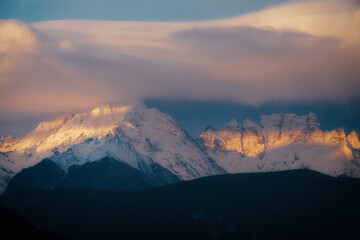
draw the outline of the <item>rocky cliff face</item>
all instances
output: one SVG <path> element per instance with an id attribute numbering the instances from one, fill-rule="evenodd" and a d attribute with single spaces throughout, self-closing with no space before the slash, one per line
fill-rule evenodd
<path id="1" fill-rule="evenodd" d="M 275 171 L 302 168 L 308 168 L 331 175 L 336 176 L 343 174 L 354 177 L 360 177 L 359 164 L 359 138 L 356 132 L 352 132 L 346 136 L 344 129 L 339 129 L 331 131 L 323 131 L 321 127 L 320 123 L 315 114 L 311 113 L 303 116 L 298 116 L 294 114 L 274 114 L 267 116 L 262 116 L 260 126 L 249 120 L 245 120 L 241 126 L 233 127 L 237 123 L 233 120 L 230 122 L 231 128 L 228 126 L 221 130 L 210 129 L 200 134 L 200 138 L 205 146 L 204 150 L 212 158 L 223 168 L 232 173 L 243 172 L 266 171 Z"/>

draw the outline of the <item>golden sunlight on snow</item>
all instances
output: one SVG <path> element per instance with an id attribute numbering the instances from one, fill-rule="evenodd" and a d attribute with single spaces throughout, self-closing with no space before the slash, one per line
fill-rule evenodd
<path id="1" fill-rule="evenodd" d="M 132 124 L 124 122 L 124 115 L 134 107 L 132 106 L 119 106 L 103 105 L 105 106 L 98 107 L 87 113 L 82 113 L 74 115 L 65 116 L 53 121 L 40 123 L 38 127 L 32 132 L 15 144 L 14 143 L 4 144 L 0 147 L 0 152 L 19 151 L 23 151 L 29 149 L 36 149 L 37 153 L 47 152 L 61 145 L 64 149 L 57 149 L 61 152 L 67 149 L 71 145 L 75 143 L 81 143 L 86 139 L 92 137 L 96 137 L 100 139 L 108 135 L 114 135 L 114 129 L 122 123 L 129 125 Z M 70 118 L 72 122 L 68 122 Z"/>
<path id="2" fill-rule="evenodd" d="M 339 155 L 343 156 L 344 154 L 349 158 L 353 157 L 350 147 L 359 151 L 360 147 L 359 138 L 355 131 L 352 131 L 347 137 L 343 129 L 323 132 L 319 131 L 312 132 L 311 134 L 304 134 L 301 130 L 284 132 L 279 138 L 279 132 L 273 131 L 267 131 L 265 136 L 260 132 L 248 131 L 239 132 L 226 130 L 212 131 L 211 130 L 201 133 L 199 137 L 204 140 L 204 145 L 212 149 L 220 148 L 220 150 L 233 151 L 243 154 L 249 157 L 259 157 L 266 151 L 268 152 L 294 143 L 298 144 L 307 143 L 311 143 L 315 145 L 323 146 L 334 147 L 332 152 L 329 152 L 331 156 Z M 349 147 L 347 143 L 351 145 Z"/>
<path id="3" fill-rule="evenodd" d="M 109 115 L 113 117 L 118 117 L 118 115 L 120 115 L 124 114 L 129 111 L 134 107 L 132 106 L 128 106 L 114 107 L 110 105 L 106 105 L 104 106 L 95 108 L 95 109 L 90 112 L 90 115 L 93 116 L 101 118 L 102 117 L 108 117 Z"/>
<path id="4" fill-rule="evenodd" d="M 355 149 L 360 149 L 360 144 L 359 137 L 355 131 L 353 131 L 347 136 L 347 140 L 351 146 Z"/>

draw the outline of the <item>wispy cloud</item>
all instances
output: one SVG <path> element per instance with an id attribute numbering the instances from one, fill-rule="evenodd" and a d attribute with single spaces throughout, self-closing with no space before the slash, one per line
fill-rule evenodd
<path id="1" fill-rule="evenodd" d="M 326 1 L 318 0 L 292 3 L 271 8 L 255 13 L 231 19 L 203 22 L 168 23 L 140 22 L 64 21 L 42 22 L 29 25 L 20 22 L 8 21 L 0 21 L 0 110 L 3 114 L 60 112 L 84 109 L 103 102 L 150 98 L 181 99 L 206 101 L 211 100 L 229 101 L 255 105 L 271 101 L 344 101 L 359 97 L 360 80 L 360 6 L 350 1 Z"/>

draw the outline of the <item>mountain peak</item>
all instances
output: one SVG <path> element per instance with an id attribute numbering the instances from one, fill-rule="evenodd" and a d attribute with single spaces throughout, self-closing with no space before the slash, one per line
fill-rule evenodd
<path id="1" fill-rule="evenodd" d="M 238 123 L 235 119 L 231 119 L 229 123 L 226 125 L 226 129 L 232 131 L 239 131 L 241 130 Z"/>
<path id="2" fill-rule="evenodd" d="M 212 125 L 208 125 L 205 129 L 205 132 L 210 131 L 216 131 L 216 130 Z"/>
<path id="3" fill-rule="evenodd" d="M 21 170 L 35 165 L 45 159 L 49 159 L 67 173 L 71 166 L 84 164 L 97 161 L 108 156 L 126 165 L 162 181 L 172 182 L 172 175 L 182 180 L 188 180 L 200 177 L 226 173 L 254 172 L 265 171 L 276 171 L 292 169 L 307 168 L 336 176 L 343 174 L 355 177 L 360 177 L 360 146 L 359 137 L 354 131 L 347 136 L 342 128 L 328 132 L 321 129 L 320 123 L 315 114 L 311 113 L 300 117 L 294 114 L 274 114 L 267 116 L 261 116 L 261 126 L 248 119 L 243 121 L 242 126 L 234 119 L 229 122 L 223 130 L 217 130 L 210 128 L 200 134 L 201 141 L 195 141 L 185 133 L 180 125 L 170 116 L 154 108 L 149 109 L 142 101 L 129 104 L 113 103 L 99 106 L 87 112 L 65 115 L 53 121 L 41 123 L 36 129 L 23 138 L 12 141 L 3 141 L 0 145 L 0 191 L 5 188 L 9 179 Z"/>
<path id="4" fill-rule="evenodd" d="M 294 114 L 285 114 L 279 113 L 265 116 L 261 116 L 261 127 L 254 122 L 248 119 L 243 121 L 242 130 L 241 132 L 232 131 L 232 128 L 226 127 L 224 129 L 216 131 L 208 131 L 200 134 L 201 141 L 205 146 L 205 150 L 212 159 L 218 159 L 218 164 L 226 170 L 233 173 L 240 172 L 265 171 L 274 171 L 303 168 L 309 168 L 327 174 L 335 176 L 343 174 L 354 177 L 360 177 L 360 144 L 359 137 L 354 131 L 348 135 L 341 129 L 330 131 L 323 131 L 321 127 L 320 122 L 315 114 L 311 113 L 301 116 Z"/>
<path id="5" fill-rule="evenodd" d="M 119 106 L 113 105 L 102 105 L 102 106 L 94 108 L 89 114 L 90 116 L 95 117 L 102 117 L 111 115 L 112 116 L 116 115 L 120 115 L 124 114 L 132 109 L 134 107 L 131 105 L 122 105 L 124 106 L 118 105 Z"/>
<path id="6" fill-rule="evenodd" d="M 119 161 L 148 174 L 164 174 L 164 169 L 175 175 L 182 180 L 188 180 L 203 176 L 218 174 L 222 171 L 215 163 L 210 161 L 191 138 L 186 134 L 178 123 L 168 115 L 154 108 L 149 109 L 143 102 L 137 102 L 133 104 L 122 104 L 116 103 L 101 105 L 89 111 L 61 117 L 53 121 L 41 123 L 36 129 L 25 137 L 13 143 L 0 145 L 0 165 L 6 164 L 6 170 L 16 173 L 23 169 L 34 165 L 47 158 L 53 161 L 66 172 L 73 165 L 82 165 L 88 162 L 96 161 L 106 156 L 110 156 Z M 165 173 L 164 178 L 171 175 Z"/>
<path id="7" fill-rule="evenodd" d="M 249 119 L 247 119 L 243 121 L 243 129 L 246 130 L 255 131 L 259 131 L 260 129 L 260 127 L 254 122 Z"/>
<path id="8" fill-rule="evenodd" d="M 138 111 L 141 109 L 143 110 L 147 108 L 144 102 L 140 101 L 133 101 L 131 102 L 115 102 L 104 104 L 99 105 L 93 109 L 89 112 L 89 115 L 93 117 L 105 117 L 109 116 L 112 117 L 120 115 L 123 115 L 135 109 Z"/>

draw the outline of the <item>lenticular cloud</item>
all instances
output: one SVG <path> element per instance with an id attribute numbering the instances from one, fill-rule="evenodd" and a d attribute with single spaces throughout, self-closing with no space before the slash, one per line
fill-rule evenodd
<path id="1" fill-rule="evenodd" d="M 202 22 L 173 23 L 80 21 L 57 21 L 36 23 L 29 25 L 15 21 L 0 21 L 0 111 L 4 113 L 37 113 L 73 111 L 91 107 L 104 102 L 151 98 L 194 100 L 206 101 L 211 100 L 228 101 L 252 105 L 257 105 L 273 101 L 344 101 L 358 97 L 360 70 L 360 27 L 360 8 L 349 1 L 323 1 L 319 0 L 287 4 L 231 19 Z M 324 22 L 330 24 L 335 23 L 331 29 L 322 27 Z M 308 14 L 298 14 L 299 10 Z"/>

